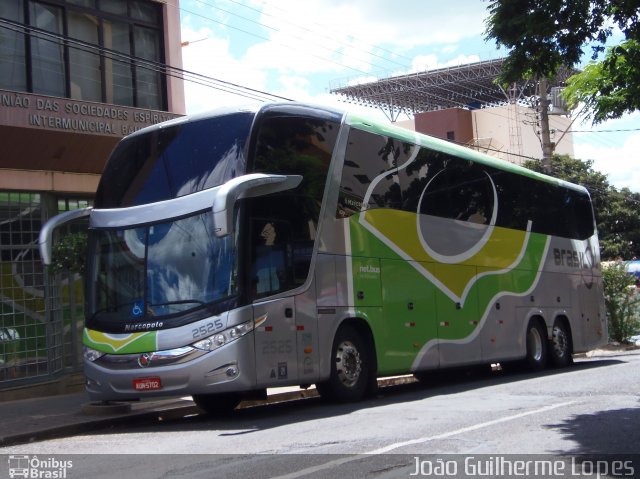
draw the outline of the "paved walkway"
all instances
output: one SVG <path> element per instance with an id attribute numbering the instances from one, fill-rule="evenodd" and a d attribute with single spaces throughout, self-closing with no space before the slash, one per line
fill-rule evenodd
<path id="1" fill-rule="evenodd" d="M 87 394 L 82 392 L 70 394 L 9 401 L 0 403 L 0 447 L 71 435 L 114 425 L 129 424 L 137 420 L 142 421 L 162 417 L 180 417 L 201 412 L 189 398 L 176 398 L 136 401 L 128 403 L 112 403 L 106 406 L 91 402 Z M 302 390 L 297 387 L 268 389 L 268 399 L 259 403 L 270 403 L 316 396 L 316 389 Z M 243 402 L 239 407 L 246 407 L 256 402 Z"/>

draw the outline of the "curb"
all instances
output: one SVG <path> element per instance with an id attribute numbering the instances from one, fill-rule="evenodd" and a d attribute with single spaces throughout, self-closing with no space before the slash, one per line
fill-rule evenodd
<path id="1" fill-rule="evenodd" d="M 148 409 L 136 408 L 129 403 L 115 402 L 104 405 L 96 403 L 86 403 L 81 405 L 79 414 L 71 417 L 70 423 L 57 425 L 43 426 L 36 430 L 0 437 L 0 447 L 4 447 L 69 436 L 105 428 L 151 421 L 170 419 L 175 419 L 189 415 L 203 414 L 201 410 L 192 402 L 173 398 L 152 403 Z M 320 397 L 315 388 L 304 389 L 272 394 L 263 400 L 249 400 L 241 402 L 237 409 L 242 409 L 310 398 Z M 416 381 L 412 376 L 402 376 L 398 377 L 378 379 L 378 387 L 382 388 L 397 385 L 412 383 Z"/>

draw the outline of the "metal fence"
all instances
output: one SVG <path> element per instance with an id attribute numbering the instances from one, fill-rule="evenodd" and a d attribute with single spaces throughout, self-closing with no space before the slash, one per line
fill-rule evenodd
<path id="1" fill-rule="evenodd" d="M 42 266 L 38 249 L 38 236 L 41 227 L 48 217 L 62 211 L 87 206 L 91 201 L 80 198 L 57 198 L 53 196 L 34 192 L 0 192 L 0 389 L 41 381 L 47 381 L 64 373 L 81 369 L 81 334 L 83 322 L 83 281 L 78 274 L 60 274 L 52 275 Z"/>

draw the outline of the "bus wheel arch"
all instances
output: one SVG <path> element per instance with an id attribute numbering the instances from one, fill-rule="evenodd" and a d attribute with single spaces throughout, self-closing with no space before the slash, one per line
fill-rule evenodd
<path id="1" fill-rule="evenodd" d="M 573 361 L 572 352 L 573 354 L 573 346 L 572 333 L 569 321 L 566 316 L 557 316 L 554 322 L 549 343 L 549 353 L 551 364 L 555 367 L 560 368 L 569 366 Z"/>
<path id="2" fill-rule="evenodd" d="M 332 345 L 330 361 L 330 374 L 329 378 L 316 384 L 317 389 L 321 396 L 331 400 L 342 402 L 352 402 L 374 394 L 377 388 L 377 362 L 373 335 L 367 323 L 361 319 L 353 318 L 342 322 L 335 333 Z"/>
<path id="3" fill-rule="evenodd" d="M 540 371 L 544 369 L 546 365 L 548 357 L 549 344 L 546 324 L 543 318 L 539 316 L 534 316 L 529 320 L 525 336 L 526 350 L 525 363 L 531 371 Z"/>
<path id="4" fill-rule="evenodd" d="M 192 397 L 194 402 L 205 414 L 216 417 L 219 417 L 233 411 L 239 404 L 242 400 L 242 395 L 238 393 L 221 393 L 217 394 L 194 394 Z"/>

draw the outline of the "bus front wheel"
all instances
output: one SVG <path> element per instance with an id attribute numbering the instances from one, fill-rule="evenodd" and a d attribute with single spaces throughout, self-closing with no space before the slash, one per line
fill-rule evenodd
<path id="1" fill-rule="evenodd" d="M 195 404 L 208 415 L 215 416 L 220 416 L 230 412 L 240 403 L 242 399 L 241 395 L 233 393 L 226 393 L 224 394 L 207 394 L 193 395 L 192 397 Z"/>
<path id="2" fill-rule="evenodd" d="M 372 366 L 373 362 L 370 349 L 360 333 L 354 328 L 348 325 L 340 327 L 334 339 L 331 358 L 331 372 L 328 380 L 317 384 L 316 387 L 320 395 L 328 399 L 343 402 L 357 401 L 363 398 L 369 388 L 369 384 L 375 380 L 375 372 Z"/>

